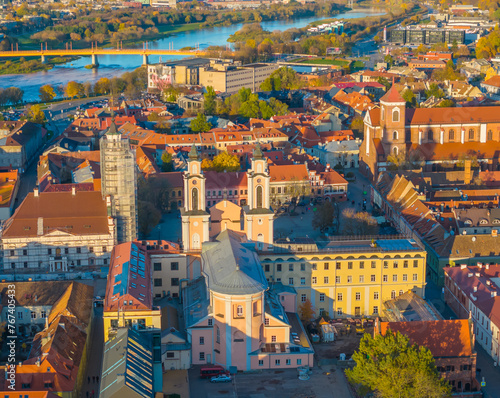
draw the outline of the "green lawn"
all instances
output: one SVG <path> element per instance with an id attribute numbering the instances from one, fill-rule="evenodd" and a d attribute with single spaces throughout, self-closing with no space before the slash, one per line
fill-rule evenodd
<path id="1" fill-rule="evenodd" d="M 343 66 L 348 66 L 350 62 L 345 60 L 338 59 L 324 58 L 308 58 L 302 60 L 296 61 L 294 62 L 299 62 L 303 64 L 312 64 L 331 65 L 335 65 L 345 67 Z"/>

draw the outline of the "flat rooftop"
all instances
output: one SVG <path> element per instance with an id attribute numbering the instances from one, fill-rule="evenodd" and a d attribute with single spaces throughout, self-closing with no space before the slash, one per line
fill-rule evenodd
<path id="1" fill-rule="evenodd" d="M 347 236 L 338 236 L 329 241 L 320 241 L 316 242 L 308 238 L 303 239 L 299 238 L 287 241 L 283 240 L 277 241 L 274 245 L 259 252 L 271 254 L 288 253 L 294 253 L 299 252 L 304 253 L 333 253 L 364 252 L 399 252 L 424 251 L 415 240 L 401 237 L 391 239 L 388 235 L 387 239 L 381 236 L 370 239 L 356 238 L 351 239 Z"/>

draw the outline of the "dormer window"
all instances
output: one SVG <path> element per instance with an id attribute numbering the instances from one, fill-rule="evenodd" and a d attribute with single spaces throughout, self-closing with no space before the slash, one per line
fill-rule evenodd
<path id="1" fill-rule="evenodd" d="M 486 219 L 481 219 L 480 222 L 480 224 L 484 225 L 489 223 L 488 222 Z"/>

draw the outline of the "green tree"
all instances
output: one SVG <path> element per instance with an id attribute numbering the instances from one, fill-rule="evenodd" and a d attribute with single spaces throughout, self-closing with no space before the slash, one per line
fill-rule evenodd
<path id="1" fill-rule="evenodd" d="M 435 83 L 431 83 L 428 90 L 425 91 L 427 98 L 429 98 L 433 96 L 436 98 L 444 98 L 445 96 L 445 94 L 443 90 Z"/>
<path id="2" fill-rule="evenodd" d="M 148 121 L 152 122 L 156 122 L 160 120 L 160 117 L 158 113 L 156 112 L 151 112 L 148 116 Z"/>
<path id="3" fill-rule="evenodd" d="M 335 208 L 330 201 L 326 201 L 325 203 L 317 207 L 313 217 L 312 224 L 312 228 L 321 230 L 319 232 L 325 232 L 328 228 L 332 227 L 335 220 Z"/>
<path id="4" fill-rule="evenodd" d="M 456 105 L 454 101 L 450 99 L 446 99 L 442 101 L 441 102 L 438 106 L 439 107 L 455 107 Z"/>
<path id="5" fill-rule="evenodd" d="M 66 95 L 71 98 L 83 96 L 84 92 L 84 88 L 82 84 L 74 81 L 71 81 L 67 83 L 65 91 L 66 91 Z"/>
<path id="6" fill-rule="evenodd" d="M 259 100 L 259 109 L 261 117 L 261 118 L 266 119 L 270 119 L 274 114 L 274 112 L 270 105 L 265 101 L 261 100 L 260 102 Z"/>
<path id="7" fill-rule="evenodd" d="M 385 86 L 386 90 L 389 90 L 391 88 L 392 84 L 389 80 L 383 77 L 379 77 L 377 80 L 377 82 Z"/>
<path id="8" fill-rule="evenodd" d="M 2 105 L 9 104 L 9 103 L 13 105 L 17 104 L 21 102 L 22 102 L 24 91 L 16 87 L 9 87 L 1 91 L 0 98 L 0 102 Z"/>
<path id="9" fill-rule="evenodd" d="M 108 94 L 110 91 L 110 81 L 108 78 L 102 77 L 95 83 L 94 88 L 94 92 L 97 94 Z"/>
<path id="10" fill-rule="evenodd" d="M 403 92 L 402 96 L 403 98 L 406 102 L 406 106 L 410 108 L 415 108 L 416 106 L 417 100 L 416 102 L 416 97 L 412 90 L 408 89 L 407 89 Z"/>
<path id="11" fill-rule="evenodd" d="M 161 218 L 161 212 L 150 202 L 138 200 L 138 216 L 139 232 L 141 237 L 146 237 L 159 222 Z"/>
<path id="12" fill-rule="evenodd" d="M 43 124 L 46 122 L 46 118 L 44 113 L 41 109 L 40 105 L 38 104 L 34 104 L 36 105 L 31 105 L 28 109 L 28 119 L 34 123 Z"/>
<path id="13" fill-rule="evenodd" d="M 47 84 L 39 88 L 39 97 L 42 102 L 46 102 L 50 101 L 55 98 L 57 94 L 52 86 Z"/>
<path id="14" fill-rule="evenodd" d="M 352 120 L 350 125 L 350 129 L 354 132 L 361 136 L 364 132 L 364 122 L 362 117 L 358 115 L 356 115 Z"/>
<path id="15" fill-rule="evenodd" d="M 286 115 L 288 112 L 288 105 L 280 101 L 273 97 L 272 96 L 269 100 L 269 105 L 272 109 L 274 113 L 274 115 Z"/>
<path id="16" fill-rule="evenodd" d="M 230 154 L 226 151 L 222 151 L 217 155 L 213 158 L 212 165 L 212 169 L 219 172 L 228 171 L 236 171 L 240 170 L 240 165 L 238 157 Z"/>
<path id="17" fill-rule="evenodd" d="M 366 390 L 374 391 L 377 396 L 388 398 L 446 398 L 451 396 L 451 389 L 449 383 L 440 377 L 437 371 L 434 359 L 430 350 L 424 347 L 410 344 L 409 338 L 399 333 L 395 334 L 389 331 L 385 336 L 378 335 L 372 338 L 370 334 L 365 334 L 361 340 L 359 348 L 352 356 L 357 365 L 352 369 L 347 370 L 346 374 L 350 382 L 358 385 Z"/>
<path id="18" fill-rule="evenodd" d="M 207 86 L 207 91 L 204 95 L 204 110 L 205 114 L 212 115 L 216 114 L 216 95 L 215 91 L 212 86 Z"/>
<path id="19" fill-rule="evenodd" d="M 212 127 L 211 123 L 207 121 L 205 114 L 201 113 L 198 113 L 196 117 L 191 121 L 190 126 L 191 130 L 194 132 L 205 132 L 209 131 Z"/>
<path id="20" fill-rule="evenodd" d="M 173 171 L 174 167 L 173 166 L 173 155 L 170 153 L 166 151 L 164 151 L 161 157 L 162 163 L 161 168 L 162 172 L 169 172 Z"/>

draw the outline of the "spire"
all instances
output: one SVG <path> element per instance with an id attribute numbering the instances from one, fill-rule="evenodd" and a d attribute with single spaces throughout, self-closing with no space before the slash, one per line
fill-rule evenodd
<path id="1" fill-rule="evenodd" d="M 199 157 L 195 144 L 193 144 L 188 156 L 189 156 L 189 160 L 199 160 Z"/>
<path id="2" fill-rule="evenodd" d="M 260 144 L 258 141 L 253 152 L 253 158 L 257 160 L 261 160 L 264 157 L 261 149 Z"/>
<path id="3" fill-rule="evenodd" d="M 106 131 L 106 135 L 117 135 L 119 134 L 115 121 L 115 116 L 113 108 L 113 97 L 111 97 L 111 107 L 110 105 L 111 113 L 111 123 L 109 128 L 107 132 Z"/>
<path id="4" fill-rule="evenodd" d="M 396 88 L 397 87 L 393 84 L 389 90 L 387 92 L 380 100 L 380 102 L 393 103 L 404 103 L 406 102 Z"/>

